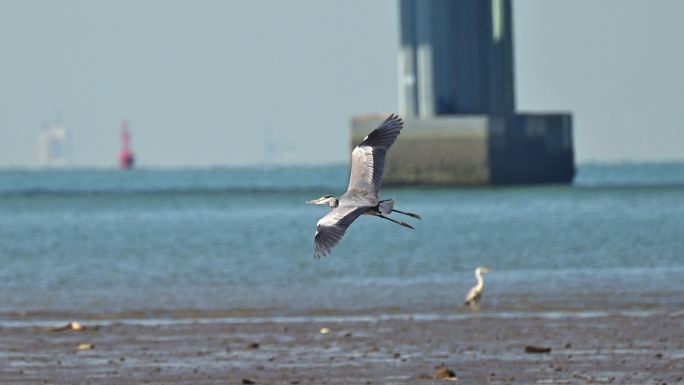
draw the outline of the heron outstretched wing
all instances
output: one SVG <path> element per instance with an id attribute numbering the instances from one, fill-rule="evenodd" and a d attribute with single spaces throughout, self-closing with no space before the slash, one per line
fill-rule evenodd
<path id="1" fill-rule="evenodd" d="M 364 212 L 368 210 L 368 207 L 344 206 L 339 206 L 331 211 L 317 222 L 317 230 L 315 236 L 315 247 L 314 256 L 317 258 L 329 254 L 331 250 L 339 241 L 343 236 L 350 224 Z"/>
<path id="2" fill-rule="evenodd" d="M 392 114 L 376 129 L 369 134 L 352 152 L 351 169 L 350 179 L 348 191 L 356 190 L 370 193 L 377 198 L 377 194 L 381 186 L 384 168 L 386 153 L 390 146 L 394 143 L 400 132 L 403 126 L 402 120 L 396 115 Z"/>

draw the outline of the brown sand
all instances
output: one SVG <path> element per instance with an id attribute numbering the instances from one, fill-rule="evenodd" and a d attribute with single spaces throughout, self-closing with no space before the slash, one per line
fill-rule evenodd
<path id="1" fill-rule="evenodd" d="M 538 383 L 561 384 L 684 384 L 684 312 L 664 313 L 657 315 L 617 315 L 589 318 L 493 318 L 482 315 L 462 320 L 433 320 L 395 319 L 370 322 L 353 321 L 333 322 L 171 324 L 151 326 L 120 324 L 96 327 L 96 323 L 83 322 L 87 328 L 83 331 L 49 331 L 41 327 L 16 327 L 0 329 L 0 384 L 239 384 L 243 383 L 272 384 L 423 384 L 448 382 L 431 378 L 440 364 L 454 371 L 460 384 L 529 384 Z M 552 348 L 550 353 L 529 354 L 524 352 L 526 345 Z M 94 344 L 91 349 L 76 350 L 80 344 Z M 319 331 L 324 327 L 331 329 L 326 335 Z"/>

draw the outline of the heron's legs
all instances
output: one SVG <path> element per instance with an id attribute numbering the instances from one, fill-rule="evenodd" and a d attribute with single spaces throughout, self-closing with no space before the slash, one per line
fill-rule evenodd
<path id="1" fill-rule="evenodd" d="M 418 219 L 421 219 L 421 217 L 417 214 L 409 212 L 400 211 L 400 210 L 393 209 L 392 212 L 396 212 L 402 214 Z"/>
<path id="2" fill-rule="evenodd" d="M 397 221 L 391 218 L 385 216 L 379 213 L 375 213 L 373 214 L 377 216 L 386 219 L 390 221 L 398 224 L 405 227 L 412 229 L 414 229 L 414 227 L 413 227 L 407 223 L 406 223 L 402 221 Z"/>

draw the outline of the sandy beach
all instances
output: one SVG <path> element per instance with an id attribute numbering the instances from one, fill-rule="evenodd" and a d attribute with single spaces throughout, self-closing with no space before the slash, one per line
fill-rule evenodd
<path id="1" fill-rule="evenodd" d="M 42 326 L 14 326 L 0 329 L 0 383 L 5 384 L 395 384 L 424 384 L 445 382 L 432 377 L 439 366 L 453 370 L 460 384 L 588 384 L 592 383 L 633 384 L 684 384 L 684 312 L 653 312 L 648 313 L 580 313 L 561 316 L 541 313 L 512 317 L 482 313 L 462 318 L 407 316 L 342 318 L 336 321 L 329 319 L 293 319 L 274 322 L 264 318 L 257 322 L 194 320 L 172 321 L 164 324 L 125 322 L 98 325 L 98 321 L 84 322 L 84 331 L 50 331 Z M 552 348 L 549 353 L 525 353 L 526 345 Z"/>

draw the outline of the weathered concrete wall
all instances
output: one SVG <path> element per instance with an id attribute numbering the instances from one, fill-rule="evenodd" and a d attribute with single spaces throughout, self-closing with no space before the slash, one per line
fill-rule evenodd
<path id="1" fill-rule="evenodd" d="M 427 119 L 405 120 L 405 127 L 397 141 L 390 150 L 386 164 L 383 185 L 397 184 L 460 184 L 469 185 L 486 184 L 489 180 L 487 118 L 482 116 L 455 118 L 450 117 Z M 352 148 L 384 120 L 384 116 L 353 119 Z"/>
<path id="2" fill-rule="evenodd" d="M 571 119 L 569 114 L 517 115 L 506 117 L 496 117 L 483 115 L 438 117 L 426 119 L 405 119 L 405 127 L 394 146 L 390 149 L 385 168 L 384 185 L 412 184 L 419 185 L 469 185 L 570 182 L 574 174 L 574 166 L 571 135 Z M 352 120 L 352 148 L 362 141 L 364 137 L 379 125 L 386 115 L 359 116 Z"/>

